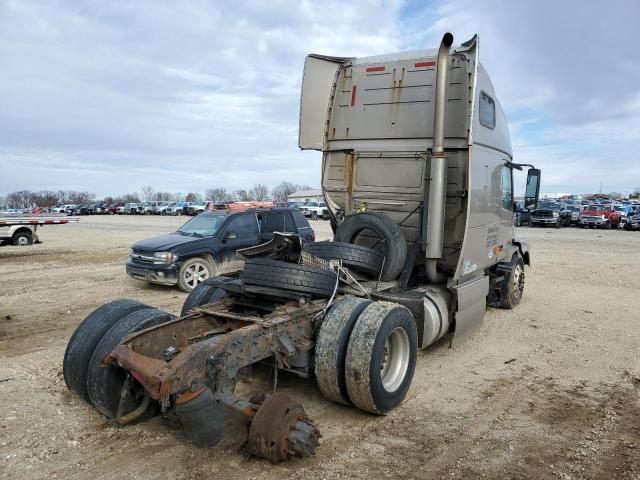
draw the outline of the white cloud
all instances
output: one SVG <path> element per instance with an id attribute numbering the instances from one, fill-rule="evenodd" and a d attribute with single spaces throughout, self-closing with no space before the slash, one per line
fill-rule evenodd
<path id="1" fill-rule="evenodd" d="M 139 189 L 142 184 L 153 183 L 158 190 L 203 190 L 212 186 L 245 187 L 260 181 L 272 185 L 284 179 L 318 186 L 320 154 L 297 150 L 297 130 L 300 81 L 306 53 L 364 55 L 400 48 L 395 36 L 397 2 L 252 2 L 218 3 L 194 0 L 177 4 L 148 1 L 137 2 L 96 2 L 88 6 L 82 2 L 6 2 L 0 6 L 0 59 L 7 74 L 0 76 L 3 106 L 0 115 L 0 193 L 22 188 L 93 188 L 99 195 Z"/>
<path id="2" fill-rule="evenodd" d="M 179 3 L 147 1 L 82 2 L 6 0 L 0 4 L 0 92 L 0 194 L 22 188 L 64 188 L 91 189 L 100 195 L 135 190 L 148 183 L 163 191 L 204 190 L 213 186 L 239 187 L 261 182 L 273 185 L 283 179 L 318 186 L 320 154 L 297 150 L 299 87 L 306 53 L 358 56 L 437 46 L 443 32 L 452 30 L 458 43 L 480 32 L 481 56 L 510 119 L 516 159 L 544 167 L 544 189 L 584 191 L 596 189 L 601 179 L 621 191 L 639 184 L 635 142 L 640 132 L 640 64 L 634 39 L 640 4 L 634 0 L 602 3 L 575 1 L 500 2 L 496 0 L 443 0 L 438 3 L 363 0 L 354 2 L 270 1 L 213 2 L 194 0 Z"/>

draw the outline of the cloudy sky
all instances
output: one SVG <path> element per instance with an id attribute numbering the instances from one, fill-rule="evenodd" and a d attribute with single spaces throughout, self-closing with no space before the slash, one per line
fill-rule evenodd
<path id="1" fill-rule="evenodd" d="M 88 189 L 99 196 L 139 190 L 145 184 L 170 192 L 201 191 L 220 186 L 232 189 L 264 182 L 271 187 L 283 180 L 319 186 L 320 153 L 298 151 L 297 138 L 300 81 L 305 55 L 310 52 L 341 56 L 362 56 L 437 46 L 444 31 L 452 31 L 458 44 L 479 32 L 482 58 L 508 116 L 516 160 L 543 168 L 543 192 L 592 192 L 600 190 L 626 192 L 640 185 L 640 53 L 637 46 L 640 1 L 557 1 L 440 0 L 427 1 L 221 1 L 208 0 L 162 1 L 154 0 L 70 1 L 0 0 L 0 195 L 19 189 Z"/>

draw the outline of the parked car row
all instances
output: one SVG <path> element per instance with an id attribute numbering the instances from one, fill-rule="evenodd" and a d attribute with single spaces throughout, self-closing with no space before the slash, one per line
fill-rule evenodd
<path id="1" fill-rule="evenodd" d="M 603 201 L 603 199 L 591 201 L 574 202 L 570 203 L 557 200 L 548 200 L 540 201 L 537 208 L 533 210 L 524 209 L 524 202 L 520 201 L 514 202 L 514 224 L 519 227 L 526 224 L 533 227 L 540 226 L 549 226 L 555 228 L 561 228 L 567 226 L 576 226 L 584 228 L 595 228 L 636 230 L 640 229 L 640 202 L 628 201 L 621 202 Z"/>

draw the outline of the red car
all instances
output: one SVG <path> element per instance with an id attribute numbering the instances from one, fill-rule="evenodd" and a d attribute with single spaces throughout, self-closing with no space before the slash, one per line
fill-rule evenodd
<path id="1" fill-rule="evenodd" d="M 594 228 L 604 228 L 608 229 L 613 228 L 618 228 L 622 217 L 620 213 L 615 210 L 613 205 L 607 204 L 595 204 L 586 207 L 579 216 L 578 224 L 585 228 L 593 227 Z"/>

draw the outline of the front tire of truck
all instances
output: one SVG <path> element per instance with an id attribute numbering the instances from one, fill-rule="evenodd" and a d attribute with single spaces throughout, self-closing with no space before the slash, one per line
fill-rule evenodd
<path id="1" fill-rule="evenodd" d="M 122 318 L 106 332 L 96 347 L 89 362 L 87 372 L 87 390 L 92 405 L 101 413 L 112 420 L 132 412 L 138 408 L 143 400 L 141 399 L 144 389 L 137 381 L 130 377 L 126 370 L 116 365 L 112 364 L 103 367 L 102 362 L 125 337 L 139 330 L 162 324 L 178 317 L 154 308 L 149 308 L 136 311 Z M 155 404 L 151 404 L 150 409 L 155 408 Z"/>
<path id="2" fill-rule="evenodd" d="M 311 215 L 311 220 L 318 220 L 318 214 L 316 212 L 312 212 Z"/>
<path id="3" fill-rule="evenodd" d="M 223 299 L 228 297 L 228 293 L 224 289 L 209 285 L 205 282 L 202 282 L 192 290 L 184 303 L 181 312 L 181 316 L 188 314 L 190 310 L 206 304 L 217 303 Z"/>
<path id="4" fill-rule="evenodd" d="M 403 401 L 408 391 L 414 374 L 417 354 L 417 330 L 415 320 L 408 308 L 392 302 L 377 301 L 368 306 L 359 317 L 351 334 L 347 351 L 345 373 L 346 382 L 349 398 L 354 405 L 362 410 L 381 415 L 388 413 Z"/>
<path id="5" fill-rule="evenodd" d="M 504 289 L 501 300 L 501 307 L 507 309 L 514 309 L 521 301 L 524 289 L 525 281 L 524 263 L 522 257 L 518 254 L 514 254 L 512 261 L 512 265 L 511 272 L 505 280 L 506 284 L 506 289 Z"/>
<path id="6" fill-rule="evenodd" d="M 334 304 L 323 320 L 317 337 L 315 349 L 315 373 L 317 382 L 322 394 L 328 399 L 341 404 L 350 405 L 345 376 L 345 364 L 349 340 L 354 326 L 362 311 L 373 302 L 366 299 L 352 297 L 345 297 Z"/>
<path id="7" fill-rule="evenodd" d="M 12 242 L 14 246 L 27 246 L 33 244 L 33 236 L 30 232 L 24 231 L 20 231 L 15 233 L 12 238 Z"/>

